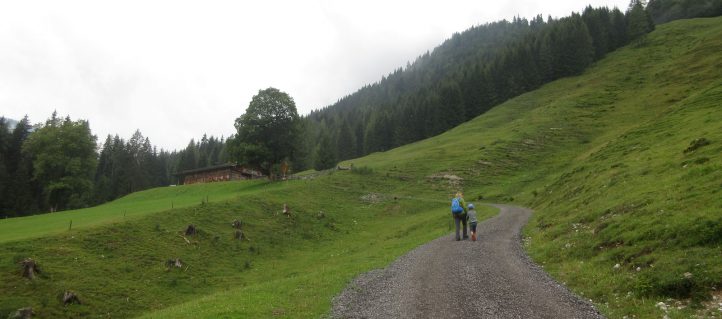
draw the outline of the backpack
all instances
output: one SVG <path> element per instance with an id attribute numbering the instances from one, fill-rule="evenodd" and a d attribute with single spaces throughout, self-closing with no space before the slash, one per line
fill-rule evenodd
<path id="1" fill-rule="evenodd" d="M 451 208 L 452 214 L 459 214 L 463 212 L 463 208 L 462 208 L 460 203 L 460 199 L 457 197 L 458 198 L 453 198 L 451 204 Z"/>

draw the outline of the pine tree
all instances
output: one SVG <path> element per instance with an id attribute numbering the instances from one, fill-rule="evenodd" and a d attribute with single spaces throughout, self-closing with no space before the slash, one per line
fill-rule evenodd
<path id="1" fill-rule="evenodd" d="M 594 51 L 592 44 L 592 40 L 587 28 L 578 14 L 573 14 L 571 17 L 560 19 L 556 25 L 551 37 L 554 60 L 554 73 L 556 78 L 580 74 L 586 67 L 590 65 L 593 59 Z"/>
<path id="2" fill-rule="evenodd" d="M 36 212 L 42 208 L 37 205 L 40 200 L 40 193 L 38 185 L 32 179 L 32 162 L 27 156 L 22 153 L 22 147 L 25 142 L 31 133 L 31 125 L 27 115 L 17 123 L 11 135 L 7 150 L 8 154 L 6 161 L 8 171 L 9 183 L 7 206 L 8 209 L 18 216 L 25 215 Z"/>
<path id="3" fill-rule="evenodd" d="M 189 143 L 185 149 L 179 153 L 179 158 L 178 171 L 192 170 L 198 168 L 198 149 L 197 145 L 192 138 Z"/>
<path id="4" fill-rule="evenodd" d="M 122 196 L 131 192 L 132 157 L 130 152 L 127 148 L 127 142 L 116 134 L 113 139 L 113 145 L 111 149 L 111 180 L 111 199 Z"/>
<path id="5" fill-rule="evenodd" d="M 347 121 L 343 121 L 343 124 L 341 124 L 337 139 L 336 148 L 334 148 L 338 150 L 338 159 L 343 160 L 354 158 L 356 154 L 355 155 L 356 142 L 350 127 Z"/>
<path id="6" fill-rule="evenodd" d="M 94 181 L 94 194 L 93 198 L 95 203 L 98 204 L 114 199 L 112 183 L 113 173 L 113 139 L 111 135 L 108 135 L 100 151 L 98 158 L 98 164 L 96 170 Z"/>
<path id="7" fill-rule="evenodd" d="M 355 126 L 355 127 L 356 147 L 355 155 L 358 156 L 365 154 L 364 152 L 365 138 L 364 140 L 365 134 L 364 127 L 362 123 L 362 121 L 358 120 Z"/>
<path id="8" fill-rule="evenodd" d="M 369 120 L 364 131 L 365 132 L 364 143 L 364 153 L 367 154 L 379 151 L 381 150 L 381 143 L 379 135 L 380 128 L 381 122 L 378 118 L 380 116 L 376 115 L 377 116 L 373 116 L 371 120 Z"/>
<path id="9" fill-rule="evenodd" d="M 615 8 L 611 13 L 610 41 L 614 49 L 621 47 L 627 44 L 629 40 L 629 36 L 627 32 L 627 22 L 625 16 L 619 9 Z"/>
<path id="10" fill-rule="evenodd" d="M 583 12 L 582 17 L 592 39 L 595 53 L 595 60 L 598 60 L 605 56 L 610 49 L 610 41 L 609 29 L 611 20 L 609 10 L 606 8 L 593 9 L 590 5 Z"/>
<path id="11" fill-rule="evenodd" d="M 0 211 L 1 217 L 8 217 L 9 211 L 7 205 L 9 197 L 7 193 L 9 181 L 6 160 L 8 153 L 7 146 L 10 138 L 9 133 L 9 128 L 6 120 L 4 117 L 0 117 Z"/>
<path id="12" fill-rule="evenodd" d="M 440 95 L 440 102 L 441 114 L 445 114 L 442 118 L 437 118 L 437 120 L 444 120 L 444 130 L 454 127 L 466 121 L 466 112 L 464 103 L 459 86 L 455 81 L 446 81 L 441 84 L 439 89 Z"/>
<path id="13" fill-rule="evenodd" d="M 315 155 L 314 168 L 318 171 L 328 169 L 333 167 L 336 165 L 337 161 L 334 150 L 330 135 L 327 131 L 321 134 L 321 140 Z"/>
<path id="14" fill-rule="evenodd" d="M 631 0 L 627 14 L 627 19 L 628 23 L 627 28 L 627 33 L 632 41 L 633 40 L 637 39 L 648 33 L 653 31 L 655 27 L 650 15 L 645 9 L 643 0 Z"/>
<path id="15" fill-rule="evenodd" d="M 145 189 L 147 182 L 147 175 L 143 168 L 144 167 L 146 158 L 145 153 L 147 152 L 145 143 L 145 139 L 140 131 L 136 130 L 132 136 L 128 141 L 126 148 L 128 150 L 130 157 L 129 167 L 130 179 L 130 192 L 133 192 Z"/>
<path id="16" fill-rule="evenodd" d="M 202 168 L 207 167 L 213 165 L 209 160 L 208 154 L 209 156 L 211 146 L 208 137 L 204 133 L 198 145 L 198 165 L 197 163 L 198 168 Z"/>

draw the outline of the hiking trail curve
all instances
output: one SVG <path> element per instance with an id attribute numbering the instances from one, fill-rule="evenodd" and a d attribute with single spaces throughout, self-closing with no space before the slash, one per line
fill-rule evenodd
<path id="1" fill-rule="evenodd" d="M 532 213 L 529 209 L 505 205 L 493 205 L 500 209 L 500 214 L 478 224 L 478 241 L 465 240 L 458 242 L 453 240 L 453 234 L 436 239 L 413 250 L 395 261 L 385 269 L 374 270 L 359 276 L 348 285 L 343 292 L 334 298 L 331 313 L 331 318 L 604 318 L 590 303 L 580 298 L 552 279 L 526 255 L 522 247 L 520 231 Z"/>

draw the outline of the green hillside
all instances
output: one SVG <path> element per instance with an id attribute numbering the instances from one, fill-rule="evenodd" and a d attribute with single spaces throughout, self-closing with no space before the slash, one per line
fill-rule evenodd
<path id="1" fill-rule="evenodd" d="M 231 182 L 215 185 L 189 185 L 185 192 L 193 193 L 215 187 L 219 190 L 237 188 L 238 192 L 233 199 L 200 204 L 99 226 L 67 231 L 59 235 L 3 243 L 0 252 L 0 318 L 22 307 L 33 307 L 38 316 L 46 318 L 92 316 L 111 313 L 113 317 L 130 317 L 185 302 L 214 299 L 218 296 L 236 295 L 234 300 L 223 298 L 202 302 L 205 311 L 168 315 L 172 317 L 201 317 L 216 318 L 222 314 L 238 317 L 269 317 L 272 312 L 284 311 L 287 317 L 315 317 L 327 311 L 332 297 L 356 274 L 383 266 L 415 246 L 444 234 L 449 230 L 445 212 L 446 201 L 432 196 L 422 196 L 433 200 L 393 197 L 390 185 L 402 185 L 397 181 L 385 178 L 371 179 L 355 174 L 336 174 L 311 181 L 292 181 L 267 185 L 262 193 L 245 182 Z M 20 262 L 29 257 L 37 261 L 42 272 L 32 281 L 21 277 Z M 64 307 L 58 298 L 66 289 L 77 293 L 83 304 Z M 236 219 L 242 221 L 243 240 L 236 240 L 231 222 Z M 155 190 L 175 199 L 184 192 L 182 187 Z M 186 236 L 182 233 L 190 223 L 197 227 L 198 235 Z M 181 259 L 182 267 L 167 266 L 166 261 Z M 283 203 L 291 208 L 291 217 L 282 214 Z M 483 216 L 493 216 L 494 210 L 485 208 Z"/>
<path id="2" fill-rule="evenodd" d="M 56 213 L 31 216 L 22 218 L 0 219 L 0 243 L 63 233 L 69 229 L 84 229 L 90 227 L 103 225 L 115 222 L 120 222 L 173 208 L 179 208 L 191 206 L 207 201 L 212 202 L 232 199 L 243 193 L 262 191 L 278 186 L 260 181 L 246 181 L 235 183 L 217 183 L 158 188 L 134 193 L 109 203 L 89 208 Z"/>
<path id="3" fill-rule="evenodd" d="M 467 194 L 494 201 L 512 201 L 535 208 L 536 213 L 526 230 L 528 249 L 534 259 L 555 277 L 582 295 L 590 298 L 611 318 L 634 314 L 638 317 L 661 317 L 664 313 L 655 304 L 661 301 L 670 304 L 669 316 L 685 318 L 712 305 L 709 294 L 722 285 L 722 259 L 719 254 L 722 241 L 722 118 L 722 18 L 679 21 L 661 26 L 645 40 L 611 54 L 581 76 L 561 80 L 507 102 L 491 111 L 440 136 L 381 154 L 376 154 L 354 161 L 355 165 L 370 165 L 377 170 L 392 169 L 401 175 L 446 172 L 464 177 Z"/>
<path id="4" fill-rule="evenodd" d="M 88 214 L 78 211 L 0 221 L 0 318 L 22 307 L 32 306 L 40 317 L 94 316 L 171 318 L 266 317 L 278 318 L 319 317 L 328 311 L 331 300 L 356 274 L 383 266 L 418 245 L 449 232 L 448 199 L 453 190 L 463 189 L 469 202 L 511 202 L 536 209 L 524 241 L 531 256 L 553 276 L 593 302 L 609 317 L 661 318 L 666 312 L 655 304 L 665 302 L 669 318 L 721 315 L 710 297 L 722 284 L 722 195 L 722 38 L 722 18 L 677 21 L 659 27 L 644 40 L 611 53 L 580 76 L 559 80 L 504 103 L 481 116 L 439 136 L 341 164 L 354 166 L 354 171 L 337 171 L 310 179 L 276 183 L 230 183 L 149 190 L 97 208 L 86 224 L 76 227 L 75 219 Z M 43 272 L 33 282 L 21 277 L 18 263 L 28 256 L 38 261 Z M 76 292 L 84 304 L 62 306 L 57 297 L 67 289 Z M 233 219 L 242 219 L 245 241 L 233 240 Z M 137 215 L 123 222 L 121 204 L 134 205 Z M 175 198 L 187 198 L 186 207 L 163 210 Z M 183 238 L 182 232 L 189 223 L 198 226 L 199 234 Z M 181 268 L 166 267 L 166 260 L 181 258 Z M 71 232 L 64 228 L 71 213 L 76 215 Z M 40 225 L 56 220 L 49 236 Z M 291 217 L 280 213 L 284 202 L 292 209 Z M 485 209 L 485 217 L 495 214 L 493 209 Z M 210 203 L 200 203 L 208 195 Z"/>

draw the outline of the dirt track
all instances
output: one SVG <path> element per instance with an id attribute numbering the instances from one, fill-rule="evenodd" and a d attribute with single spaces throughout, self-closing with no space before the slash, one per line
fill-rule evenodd
<path id="1" fill-rule="evenodd" d="M 603 318 L 590 303 L 579 298 L 557 283 L 527 257 L 521 245 L 520 230 L 532 213 L 528 209 L 497 204 L 501 211 L 499 215 L 478 225 L 479 239 L 475 242 L 468 240 L 458 242 L 453 240 L 453 235 L 445 236 L 419 247 L 398 259 L 386 269 L 372 271 L 356 278 L 333 302 L 332 318 L 341 318 Z"/>

